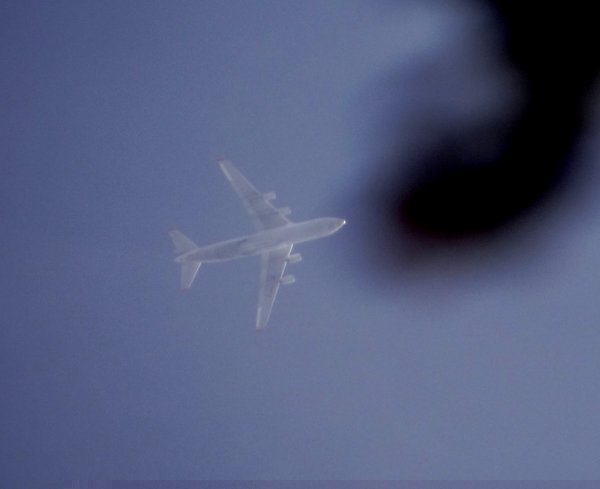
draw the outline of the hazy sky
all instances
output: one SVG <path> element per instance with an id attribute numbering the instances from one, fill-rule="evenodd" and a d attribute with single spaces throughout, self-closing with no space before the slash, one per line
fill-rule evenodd
<path id="1" fill-rule="evenodd" d="M 401 117 L 431 103 L 458 120 L 494 106 L 497 87 L 475 81 L 465 90 L 460 61 L 469 42 L 469 26 L 481 22 L 477 11 L 454 11 L 447 2 L 213 0 L 193 2 L 5 2 L 0 6 L 1 134 L 0 212 L 2 216 L 0 367 L 0 479 L 2 487 L 60 487 L 59 481 L 73 479 L 177 479 L 598 478 L 600 445 L 600 253 L 599 171 L 589 164 L 587 182 L 567 205 L 543 214 L 508 238 L 512 245 L 473 250 L 472 256 L 441 255 L 426 268 L 385 275 L 375 255 L 385 237 L 376 231 L 377 214 L 366 194 L 387 169 L 379 163 L 391 130 L 410 124 Z M 257 334 L 254 327 L 258 285 L 258 259 L 203 266 L 191 291 L 182 295 L 167 230 L 174 225 L 202 245 L 252 231 L 252 226 L 215 161 L 220 155 L 231 159 L 260 190 L 277 192 L 277 204 L 291 207 L 293 220 L 335 215 L 349 224 L 331 238 L 297 247 L 304 261 L 289 268 L 297 283 L 281 289 L 267 331 Z M 412 68 L 430 59 L 443 59 L 440 83 L 424 88 L 409 81 Z M 593 164 L 594 130 L 579 157 Z M 408 145 L 409 134 L 399 138 L 399 146 Z M 405 91 L 392 89 L 400 78 Z"/>

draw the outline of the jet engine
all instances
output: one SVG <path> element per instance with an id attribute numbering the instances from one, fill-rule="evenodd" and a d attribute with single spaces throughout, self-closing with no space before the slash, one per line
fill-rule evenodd
<path id="1" fill-rule="evenodd" d="M 284 285 L 289 285 L 294 283 L 295 281 L 295 277 L 292 275 L 288 275 L 290 274 L 283 276 L 280 281 L 281 284 Z"/>
<path id="2" fill-rule="evenodd" d="M 293 254 L 292 254 L 287 257 L 287 262 L 290 264 L 296 263 L 301 261 L 302 259 L 302 258 L 301 254 L 297 253 Z"/>

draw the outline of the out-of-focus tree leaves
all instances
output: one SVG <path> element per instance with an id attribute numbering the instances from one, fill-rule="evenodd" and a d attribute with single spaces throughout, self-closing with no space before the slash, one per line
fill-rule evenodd
<path id="1" fill-rule="evenodd" d="M 418 150 L 409 166 L 415 169 L 407 185 L 398 185 L 386 203 L 394 224 L 414 238 L 426 237 L 443 240 L 475 236 L 497 230 L 553 196 L 562 184 L 568 182 L 573 152 L 584 125 L 589 94 L 595 83 L 600 65 L 600 58 L 596 53 L 599 37 L 592 4 L 581 2 L 562 2 L 555 4 L 532 4 L 507 0 L 488 0 L 502 31 L 502 48 L 519 75 L 523 94 L 520 108 L 507 123 L 482 123 L 477 127 L 455 128 L 432 123 L 430 141 L 434 142 Z M 486 153 L 482 163 L 482 152 L 472 149 L 488 140 L 490 133 L 501 133 L 500 143 L 491 157 Z"/>

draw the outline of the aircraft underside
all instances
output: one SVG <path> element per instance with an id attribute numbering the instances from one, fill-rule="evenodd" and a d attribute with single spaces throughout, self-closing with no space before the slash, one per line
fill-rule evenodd
<path id="1" fill-rule="evenodd" d="M 344 219 L 332 218 L 320 218 L 293 224 L 286 216 L 290 213 L 288 208 L 276 209 L 270 202 L 274 197 L 273 193 L 260 193 L 229 161 L 220 161 L 221 169 L 235 190 L 254 223 L 257 230 L 255 234 L 200 247 L 179 231 L 173 229 L 169 232 L 178 254 L 175 261 L 181 265 L 181 286 L 183 290 L 190 288 L 202 263 L 226 261 L 254 255 L 261 255 L 260 286 L 256 322 L 256 329 L 264 329 L 267 325 L 276 295 L 281 284 L 290 284 L 294 282 L 293 276 L 284 274 L 287 263 L 297 263 L 302 257 L 298 254 L 291 254 L 293 246 L 298 243 L 328 236 L 340 229 L 345 223 Z"/>

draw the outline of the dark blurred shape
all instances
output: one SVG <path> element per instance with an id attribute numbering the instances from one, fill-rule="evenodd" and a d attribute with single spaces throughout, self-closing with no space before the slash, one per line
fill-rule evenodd
<path id="1" fill-rule="evenodd" d="M 416 240 L 423 238 L 440 242 L 482 235 L 497 230 L 548 199 L 566 181 L 571 170 L 573 150 L 584 125 L 588 97 L 595 84 L 600 66 L 597 19 L 594 14 L 594 4 L 580 1 L 533 3 L 504 0 L 487 0 L 500 25 L 505 56 L 513 65 L 521 79 L 523 96 L 520 108 L 507 123 L 492 123 L 476 128 L 448 128 L 432 125 L 431 144 L 417 152 L 411 166 L 415 168 L 406 186 L 399 185 L 387 202 L 394 223 Z M 494 132 L 499 135 L 500 144 L 490 153 L 487 149 L 477 150 L 478 145 L 494 138 Z"/>

